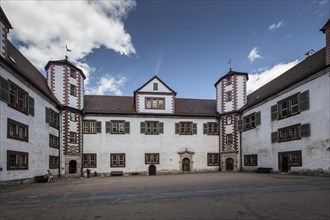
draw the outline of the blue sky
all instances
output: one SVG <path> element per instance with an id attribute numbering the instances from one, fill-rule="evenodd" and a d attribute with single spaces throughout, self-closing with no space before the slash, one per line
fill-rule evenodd
<path id="1" fill-rule="evenodd" d="M 329 18 L 330 5 L 329 0 L 283 1 L 197 1 L 96 1 L 92 3 L 85 1 L 60 1 L 55 4 L 51 1 L 18 1 L 1 0 L 1 5 L 14 29 L 10 31 L 10 40 L 42 71 L 48 60 L 64 59 L 66 43 L 72 51 L 68 55 L 70 60 L 84 70 L 88 78 L 86 85 L 86 93 L 93 94 L 119 95 L 132 96 L 134 91 L 155 75 L 159 76 L 167 85 L 177 92 L 177 97 L 192 98 L 215 99 L 214 83 L 230 69 L 227 61 L 231 60 L 231 69 L 251 74 L 248 87 L 249 93 L 304 59 L 306 52 L 312 49 L 316 51 L 325 46 L 325 35 L 319 31 Z"/>

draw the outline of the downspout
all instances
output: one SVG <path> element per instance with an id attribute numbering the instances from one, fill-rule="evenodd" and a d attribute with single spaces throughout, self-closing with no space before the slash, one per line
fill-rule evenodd
<path id="1" fill-rule="evenodd" d="M 80 122 L 81 126 L 79 127 L 81 127 L 80 131 L 81 143 L 81 177 L 83 177 L 83 131 L 82 133 L 83 128 L 82 130 L 83 124 L 83 119 L 85 115 L 85 110 L 84 107 L 81 111 L 81 124 Z"/>
<path id="2" fill-rule="evenodd" d="M 243 162 L 242 157 L 242 131 L 243 130 L 239 131 L 239 135 L 240 141 L 239 140 L 240 148 L 239 146 L 240 152 L 240 172 L 242 172 L 242 160 Z M 241 121 L 242 117 L 242 110 L 239 110 L 238 115 L 239 113 L 239 118 Z"/>
<path id="3" fill-rule="evenodd" d="M 58 152 L 59 158 L 58 174 L 58 177 L 60 180 L 61 176 L 61 128 L 62 122 L 59 122 L 58 134 L 59 142 Z M 59 118 L 62 119 L 62 117 L 60 117 L 62 113 L 62 108 L 59 113 Z"/>
<path id="4" fill-rule="evenodd" d="M 218 141 L 219 157 L 219 172 L 223 171 L 222 170 L 222 166 L 221 163 L 222 165 L 221 158 L 221 139 L 220 124 L 220 114 L 217 114 L 218 130 L 218 134 L 219 132 L 218 137 L 219 135 Z"/>

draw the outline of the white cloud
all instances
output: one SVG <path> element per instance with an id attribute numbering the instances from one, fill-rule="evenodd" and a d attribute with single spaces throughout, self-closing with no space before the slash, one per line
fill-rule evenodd
<path id="1" fill-rule="evenodd" d="M 122 88 L 127 80 L 127 78 L 123 76 L 119 77 L 113 76 L 108 74 L 103 76 L 102 76 L 97 83 L 95 87 L 91 88 L 86 88 L 86 94 L 101 95 L 109 94 L 111 93 L 117 95 L 122 95 L 121 86 Z"/>
<path id="2" fill-rule="evenodd" d="M 327 3 L 329 3 L 329 0 L 322 0 L 324 1 L 320 1 L 320 5 L 322 6 L 326 4 Z"/>
<path id="3" fill-rule="evenodd" d="M 263 57 L 259 54 L 259 50 L 258 52 L 257 47 L 254 47 L 250 52 L 248 56 L 248 60 L 249 59 L 251 63 L 255 61 L 256 59 L 260 59 Z"/>
<path id="4" fill-rule="evenodd" d="M 273 66 L 272 68 L 264 70 L 262 72 L 251 75 L 249 75 L 249 79 L 247 82 L 247 93 L 249 94 L 267 83 L 280 75 L 299 63 L 301 61 L 297 60 L 294 60 L 294 61 L 286 63 L 280 63 Z"/>
<path id="5" fill-rule="evenodd" d="M 282 25 L 283 27 L 283 21 L 278 22 L 277 24 L 275 23 L 271 25 L 270 25 L 268 29 L 270 30 L 274 30 L 280 28 Z"/>
<path id="6" fill-rule="evenodd" d="M 84 70 L 87 78 L 94 69 L 82 61 L 85 56 L 93 52 L 93 50 L 103 45 L 107 48 L 113 50 L 122 55 L 129 55 L 135 53 L 135 49 L 132 43 L 130 35 L 125 31 L 123 21 L 127 16 L 128 12 L 136 6 L 136 2 L 132 0 L 124 1 L 90 1 L 86 0 L 74 1 L 29 1 L 3 1 L 2 6 L 14 29 L 10 31 L 9 37 L 23 43 L 18 49 L 41 71 L 49 60 L 60 60 L 65 58 L 65 44 L 73 51 L 68 53 L 69 60 L 74 63 L 80 68 Z"/>

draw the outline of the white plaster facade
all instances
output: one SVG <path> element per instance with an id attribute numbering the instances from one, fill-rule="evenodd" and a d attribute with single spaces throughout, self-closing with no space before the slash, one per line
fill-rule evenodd
<path id="1" fill-rule="evenodd" d="M 271 167 L 275 171 L 280 171 L 279 167 L 278 152 L 284 152 L 297 151 L 301 150 L 302 154 L 302 166 L 291 167 L 291 171 L 316 170 L 320 169 L 324 171 L 330 172 L 330 161 L 329 112 L 330 100 L 329 96 L 330 74 L 330 67 L 316 74 L 293 86 L 260 104 L 244 111 L 244 116 L 260 111 L 261 115 L 261 125 L 253 129 L 242 132 L 242 151 L 243 155 L 258 154 L 258 166 L 243 166 L 243 170 L 254 170 L 258 167 Z M 271 121 L 271 106 L 284 99 L 292 95 L 306 91 L 309 90 L 309 98 L 310 106 L 308 110 L 303 111 L 296 115 L 280 120 Z M 311 135 L 308 137 L 302 137 L 301 139 L 283 142 L 271 143 L 271 133 L 281 128 L 290 126 L 296 124 L 305 124 L 310 123 Z"/>
<path id="2" fill-rule="evenodd" d="M 95 134 L 84 134 L 83 138 L 84 146 L 84 153 L 97 153 L 97 168 L 90 168 L 92 172 L 107 173 L 118 170 L 126 173 L 139 172 L 148 172 L 148 168 L 151 164 L 145 164 L 145 153 L 159 153 L 160 160 L 158 164 L 154 164 L 157 168 L 157 173 L 167 173 L 165 172 L 175 173 L 181 171 L 180 162 L 181 164 L 179 152 L 186 151 L 194 152 L 192 157 L 193 161 L 191 161 L 192 171 L 214 171 L 218 170 L 218 166 L 207 166 L 207 153 L 218 153 L 218 136 L 203 134 L 203 123 L 212 122 L 216 123 L 216 119 L 184 118 L 152 117 L 145 116 L 119 117 L 97 116 L 86 116 L 83 120 L 93 120 L 100 121 L 102 125 L 102 132 Z M 112 120 L 122 120 L 130 122 L 130 134 L 115 134 L 105 133 L 105 123 Z M 158 121 L 164 123 L 164 130 L 163 134 L 154 135 L 140 134 L 140 123 L 145 121 Z M 175 134 L 175 124 L 181 121 L 191 121 L 197 124 L 197 134 L 193 135 L 183 135 Z M 120 167 L 116 168 L 110 167 L 110 153 L 125 153 L 126 163 L 125 167 Z"/>

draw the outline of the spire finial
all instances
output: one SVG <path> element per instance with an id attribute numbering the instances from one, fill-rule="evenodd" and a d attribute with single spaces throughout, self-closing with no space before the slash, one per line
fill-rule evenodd
<path id="1" fill-rule="evenodd" d="M 66 52 L 65 59 L 68 60 L 68 56 L 67 53 L 72 51 L 71 50 L 71 49 L 68 48 L 67 43 L 66 46 Z"/>

